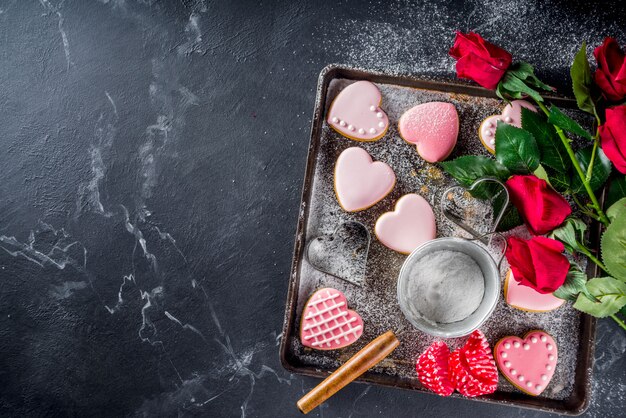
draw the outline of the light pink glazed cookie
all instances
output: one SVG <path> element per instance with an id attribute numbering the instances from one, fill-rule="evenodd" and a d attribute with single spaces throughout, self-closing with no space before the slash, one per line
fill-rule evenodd
<path id="1" fill-rule="evenodd" d="M 519 284 L 514 278 L 512 271 L 510 269 L 506 275 L 504 286 L 504 296 L 507 303 L 514 308 L 526 311 L 535 312 L 545 312 L 554 310 L 562 306 L 565 301 L 556 297 L 551 293 L 545 294 L 541 294 L 530 287 Z"/>
<path id="2" fill-rule="evenodd" d="M 557 345 L 551 336 L 543 331 L 534 330 L 529 332 L 521 339 L 515 336 L 504 337 L 494 346 L 494 356 L 498 367 L 506 379 L 523 392 L 536 397 L 541 394 L 549 383 L 555 371 L 558 359 Z"/>
<path id="3" fill-rule="evenodd" d="M 352 147 L 343 151 L 338 158 L 335 165 L 334 180 L 334 185 L 336 196 L 341 207 L 348 212 L 355 212 L 369 208 L 385 197 L 394 187 L 396 178 L 394 172 L 386 163 L 378 161 L 374 162 L 368 152 L 358 147 Z"/>
<path id="4" fill-rule="evenodd" d="M 336 131 L 347 138 L 358 141 L 375 141 L 383 137 L 389 127 L 389 121 L 385 112 L 380 107 L 383 98 L 378 88 L 372 83 L 368 81 L 358 81 L 344 88 L 333 101 L 328 112 L 327 123 Z"/>
<path id="5" fill-rule="evenodd" d="M 363 333 L 363 322 L 361 317 L 354 311 L 348 309 L 345 294 L 333 288 L 324 288 L 315 292 L 306 303 L 302 316 L 300 332 L 300 338 L 303 346 L 321 350 L 331 350 L 345 347 L 355 342 Z"/>
<path id="6" fill-rule="evenodd" d="M 379 241 L 390 249 L 407 255 L 422 244 L 436 237 L 436 226 L 435 217 L 431 207 L 425 199 L 416 194 L 408 194 L 401 197 L 397 202 L 393 212 L 388 212 L 380 216 L 375 225 L 375 233 Z"/>
<path id="7" fill-rule="evenodd" d="M 526 108 L 535 112 L 537 111 L 534 105 L 527 101 L 523 100 L 515 100 L 508 104 L 507 104 L 500 115 L 492 115 L 485 119 L 481 124 L 479 128 L 479 138 L 484 146 L 490 153 L 495 154 L 495 134 L 497 126 L 497 122 L 501 121 L 516 127 L 521 128 L 521 111 L 522 107 Z"/>
<path id="8" fill-rule="evenodd" d="M 459 120 L 457 111 L 453 104 L 442 102 L 431 102 L 418 105 L 408 110 L 401 116 L 398 126 L 400 136 L 406 141 L 415 145 L 418 153 L 425 160 L 432 163 L 445 160 L 452 151 L 456 144 L 459 130 Z"/>

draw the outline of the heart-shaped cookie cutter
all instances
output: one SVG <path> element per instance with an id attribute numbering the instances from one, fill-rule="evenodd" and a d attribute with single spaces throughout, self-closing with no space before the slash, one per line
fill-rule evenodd
<path id="1" fill-rule="evenodd" d="M 508 205 L 509 199 L 508 191 L 502 182 L 493 178 L 485 177 L 476 181 L 468 188 L 457 186 L 450 187 L 442 194 L 440 206 L 442 214 L 449 220 L 460 227 L 471 235 L 471 239 L 455 237 L 444 237 L 426 242 L 411 253 L 404 262 L 398 278 L 397 289 L 397 299 L 402 311 L 411 324 L 421 331 L 434 336 L 446 338 L 459 337 L 469 334 L 482 325 L 491 315 L 495 309 L 500 295 L 500 266 L 505 254 L 507 245 L 503 235 L 495 231 Z M 462 252 L 472 258 L 481 269 L 484 280 L 484 293 L 482 301 L 474 312 L 462 320 L 450 323 L 437 323 L 423 316 L 420 312 L 419 306 L 416 306 L 409 290 L 413 275 L 413 268 L 421 259 L 437 251 L 444 250 Z M 480 234 L 456 214 L 449 210 L 446 205 L 448 194 L 460 189 L 471 191 L 484 182 L 493 182 L 502 187 L 505 201 L 500 212 L 496 217 L 492 230 L 485 234 Z M 493 257 L 483 246 L 479 245 L 476 241 L 489 245 L 494 234 L 503 239 L 503 247 L 502 252 L 497 261 Z"/>
<path id="2" fill-rule="evenodd" d="M 307 245 L 305 256 L 309 264 L 321 272 L 346 281 L 358 286 L 363 286 L 371 241 L 371 236 L 366 226 L 357 221 L 347 221 L 340 224 L 331 234 L 316 236 Z"/>

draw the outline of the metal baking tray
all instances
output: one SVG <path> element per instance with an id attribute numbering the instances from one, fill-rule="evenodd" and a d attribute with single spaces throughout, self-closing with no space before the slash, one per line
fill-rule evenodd
<path id="1" fill-rule="evenodd" d="M 404 256 L 389 250 L 377 241 L 372 232 L 377 217 L 393 208 L 396 200 L 405 193 L 416 192 L 425 197 L 432 205 L 436 215 L 438 236 L 463 236 L 463 231 L 444 221 L 436 203 L 443 189 L 456 183 L 435 165 L 424 162 L 418 155 L 414 147 L 403 141 L 397 133 L 397 121 L 404 111 L 417 104 L 430 101 L 453 102 L 459 111 L 460 125 L 458 144 L 449 159 L 468 154 L 489 155 L 478 139 L 477 131 L 481 121 L 489 115 L 500 113 L 503 105 L 492 92 L 473 85 L 408 76 L 394 76 L 334 65 L 322 69 L 319 79 L 293 257 L 280 352 L 281 363 L 290 372 L 323 378 L 333 371 L 371 340 L 388 330 L 396 332 L 401 344 L 388 358 L 360 377 L 358 381 L 431 393 L 421 386 L 414 369 L 417 357 L 435 339 L 414 329 L 401 313 L 396 300 L 396 281 Z M 501 377 L 496 393 L 472 400 L 571 415 L 581 414 L 589 405 L 596 320 L 575 310 L 567 303 L 555 311 L 547 313 L 532 313 L 517 310 L 508 306 L 501 297 L 495 312 L 481 328 L 493 346 L 497 340 L 507 335 L 522 335 L 533 329 L 543 329 L 555 337 L 559 348 L 559 362 L 552 381 L 540 397 L 532 397 L 521 392 Z M 346 294 L 350 307 L 361 314 L 365 325 L 362 337 L 355 343 L 341 350 L 321 351 L 306 348 L 299 342 L 299 324 L 304 303 L 316 289 L 327 286 L 337 288 Z M 334 195 L 332 182 L 334 162 L 341 151 L 352 146 L 364 147 L 374 158 L 388 163 L 396 172 L 397 182 L 391 194 L 368 210 L 356 213 L 345 213 L 339 206 Z M 343 87 L 357 80 L 367 80 L 377 84 L 383 96 L 381 107 L 389 114 L 390 128 L 384 138 L 372 143 L 355 142 L 336 133 L 325 123 L 325 115 L 332 101 Z M 355 220 L 366 226 L 371 236 L 364 283 L 360 287 L 315 269 L 309 264 L 305 254 L 307 244 L 315 237 L 332 233 L 341 223 Z M 465 217 L 473 221 L 477 229 L 488 229 L 492 216 L 489 205 L 479 201 L 472 201 L 461 209 Z M 578 118 L 575 101 L 566 98 L 554 97 L 550 100 Z M 446 340 L 452 350 L 462 345 L 466 338 Z M 600 226 L 593 225 L 590 241 L 597 245 Z"/>

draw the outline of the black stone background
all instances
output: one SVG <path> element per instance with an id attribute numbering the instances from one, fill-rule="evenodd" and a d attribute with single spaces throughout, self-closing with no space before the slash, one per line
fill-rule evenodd
<path id="1" fill-rule="evenodd" d="M 453 63 L 446 55 L 456 29 L 473 29 L 510 50 L 516 58 L 536 64 L 541 78 L 568 93 L 568 63 L 583 38 L 597 46 L 606 34 L 616 36 L 625 44 L 626 11 L 623 2 L 573 3 L 565 1 L 405 2 L 220 1 L 46 0 L 1 0 L 0 11 L 0 416 L 299 416 L 294 402 L 319 381 L 290 374 L 281 368 L 277 355 L 318 73 L 329 63 L 342 63 L 391 72 L 454 77 Z M 546 416 L 537 412 L 441 398 L 390 388 L 353 384 L 310 416 L 354 417 L 359 416 Z M 586 416 L 624 416 L 626 389 L 625 336 L 608 320 L 600 322 L 593 402 Z"/>

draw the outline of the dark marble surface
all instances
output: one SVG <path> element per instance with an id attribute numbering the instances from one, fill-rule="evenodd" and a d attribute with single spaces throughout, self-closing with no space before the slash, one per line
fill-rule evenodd
<path id="1" fill-rule="evenodd" d="M 624 5 L 576 6 L 564 1 L 476 2 L 329 2 L 328 6 L 304 1 L 264 2 L 21 0 L 1 0 L 0 9 L 0 416 L 298 416 L 294 402 L 318 381 L 286 373 L 279 364 L 278 348 L 317 77 L 324 65 L 336 62 L 393 72 L 453 77 L 453 64 L 446 54 L 455 29 L 475 29 L 512 51 L 515 57 L 538 64 L 541 76 L 567 93 L 567 65 L 582 38 L 596 45 L 609 33 L 626 42 Z M 315 416 L 545 416 L 535 412 L 438 397 L 355 383 L 310 415 Z M 588 417 L 623 415 L 626 399 L 626 338 L 611 322 L 600 321 L 593 400 Z"/>

